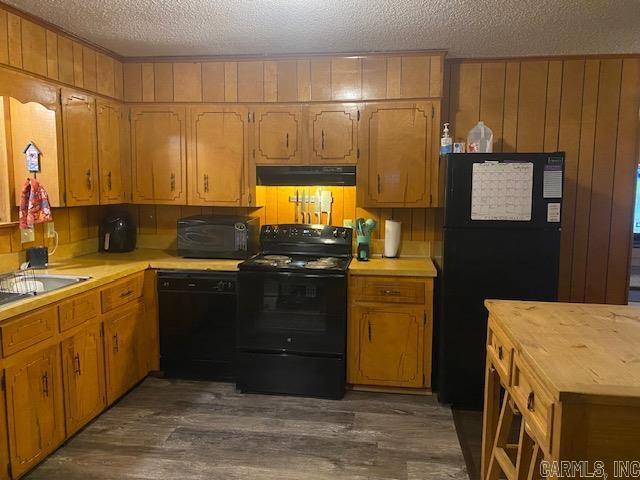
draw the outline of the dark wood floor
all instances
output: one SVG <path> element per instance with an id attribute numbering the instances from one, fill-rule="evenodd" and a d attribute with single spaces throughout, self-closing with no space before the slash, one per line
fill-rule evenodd
<path id="1" fill-rule="evenodd" d="M 481 462 L 482 434 L 482 411 L 477 411 L 461 410 L 453 409 L 453 416 L 456 429 L 462 450 L 465 459 L 470 480 L 480 480 Z"/>
<path id="2" fill-rule="evenodd" d="M 230 384 L 149 378 L 67 443 L 28 476 L 29 480 L 175 479 L 312 480 L 329 479 L 371 480 L 394 479 L 419 480 L 468 479 L 450 408 L 439 405 L 430 397 L 349 392 L 343 401 L 334 401 L 291 397 L 238 394 Z"/>

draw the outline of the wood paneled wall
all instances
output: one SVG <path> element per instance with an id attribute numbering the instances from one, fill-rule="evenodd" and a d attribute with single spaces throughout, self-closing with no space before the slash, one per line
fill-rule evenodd
<path id="1" fill-rule="evenodd" d="M 262 224 L 272 224 L 295 223 L 295 204 L 288 201 L 290 196 L 294 196 L 298 189 L 301 195 L 305 188 L 314 195 L 316 188 L 331 191 L 333 196 L 332 213 L 332 225 L 343 225 L 343 221 L 347 219 L 353 220 L 359 217 L 375 219 L 379 225 L 372 235 L 373 238 L 384 238 L 384 220 L 393 219 L 401 221 L 403 229 L 402 240 L 433 241 L 435 233 L 435 210 L 422 208 L 408 209 L 370 209 L 366 210 L 356 207 L 356 194 L 355 187 L 269 187 L 259 186 L 256 190 L 256 202 L 265 207 L 255 208 L 205 207 L 151 205 L 129 206 L 130 211 L 137 221 L 140 234 L 159 234 L 176 235 L 176 220 L 184 216 L 200 214 L 229 215 L 237 214 L 260 217 Z"/>
<path id="2" fill-rule="evenodd" d="M 443 116 L 451 122 L 456 141 L 466 141 L 467 132 L 478 120 L 482 120 L 494 131 L 494 151 L 511 152 L 546 151 L 566 151 L 566 166 L 562 220 L 560 299 L 565 301 L 603 303 L 626 303 L 627 299 L 636 171 L 638 160 L 638 136 L 640 97 L 640 58 L 629 57 L 580 58 L 539 60 L 469 61 L 448 64 L 445 73 L 445 97 L 448 101 Z"/>
<path id="3" fill-rule="evenodd" d="M 390 55 L 287 57 L 267 60 L 263 59 L 231 61 L 173 62 L 163 60 L 155 63 L 147 62 L 128 62 L 124 64 L 124 99 L 128 102 L 300 102 L 366 100 L 441 97 L 442 90 L 443 52 Z"/>
<path id="4" fill-rule="evenodd" d="M 123 77 L 121 61 L 113 56 L 52 28 L 48 28 L 36 20 L 27 17 L 10 8 L 0 5 L 0 64 L 4 64 L 38 76 L 109 97 L 122 100 L 123 96 Z"/>
<path id="5" fill-rule="evenodd" d="M 100 213 L 100 207 L 76 207 L 74 208 L 56 208 L 52 210 L 55 228 L 59 236 L 59 244 L 64 245 L 92 238 L 97 238 Z M 39 224 L 35 226 L 35 242 L 21 244 L 20 230 L 17 225 L 7 225 L 0 227 L 0 254 L 20 252 L 34 246 L 47 245 L 48 241 L 44 239 L 44 226 Z"/>

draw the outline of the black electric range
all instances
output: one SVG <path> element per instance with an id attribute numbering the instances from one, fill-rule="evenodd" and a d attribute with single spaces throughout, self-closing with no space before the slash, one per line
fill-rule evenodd
<path id="1" fill-rule="evenodd" d="M 341 399 L 344 394 L 346 357 L 347 289 L 346 272 L 352 257 L 352 229 L 319 225 L 263 225 L 260 236 L 261 253 L 239 264 L 238 283 L 238 319 L 236 369 L 236 384 L 242 392 L 280 393 Z"/>

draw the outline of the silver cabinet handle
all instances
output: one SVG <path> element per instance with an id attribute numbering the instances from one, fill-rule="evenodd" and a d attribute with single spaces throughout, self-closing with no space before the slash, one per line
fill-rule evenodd
<path id="1" fill-rule="evenodd" d="M 325 148 L 325 134 L 323 128 L 321 131 L 321 147 L 323 151 Z"/>
<path id="2" fill-rule="evenodd" d="M 289 133 L 286 133 L 285 142 L 286 140 L 286 146 L 288 149 L 289 145 Z"/>
<path id="3" fill-rule="evenodd" d="M 170 188 L 173 193 L 175 191 L 176 183 L 176 178 L 174 173 L 171 173 L 170 178 Z"/>
<path id="4" fill-rule="evenodd" d="M 92 190 L 92 173 L 90 168 L 86 173 L 87 180 L 87 184 L 88 190 Z"/>

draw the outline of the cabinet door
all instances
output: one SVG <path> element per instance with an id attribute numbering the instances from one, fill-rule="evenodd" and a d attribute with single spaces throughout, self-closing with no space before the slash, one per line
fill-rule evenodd
<path id="1" fill-rule="evenodd" d="M 47 106 L 34 102 L 24 103 L 14 98 L 4 96 L 5 122 L 10 119 L 10 143 L 12 153 L 14 180 L 15 205 L 20 206 L 21 194 L 26 179 L 33 176 L 28 170 L 23 152 L 28 143 L 34 143 L 40 152 L 40 171 L 37 175 L 38 179 L 46 188 L 51 206 L 56 207 L 64 206 L 64 173 L 62 123 L 59 104 Z"/>
<path id="2" fill-rule="evenodd" d="M 351 351 L 349 355 L 350 382 L 359 384 L 404 387 L 421 387 L 425 386 L 424 369 L 424 331 L 426 320 L 425 309 L 421 307 L 367 306 L 355 305 L 351 307 L 350 330 L 350 343 Z"/>
<path id="3" fill-rule="evenodd" d="M 184 107 L 131 107 L 131 141 L 133 201 L 137 203 L 186 204 L 186 116 Z"/>
<path id="4" fill-rule="evenodd" d="M 65 436 L 64 425 L 64 414 L 62 401 L 62 384 L 60 374 L 60 366 L 59 346 L 55 344 L 26 358 L 24 362 L 8 368 L 6 374 L 7 410 L 12 475 L 18 476 L 39 462 L 62 442 Z"/>
<path id="5" fill-rule="evenodd" d="M 103 346 L 101 332 L 101 325 L 96 323 L 64 341 L 62 345 L 63 377 L 65 398 L 67 435 L 74 433 L 102 411 L 106 405 L 106 399 Z"/>
<path id="6" fill-rule="evenodd" d="M 357 132 L 359 112 L 357 104 L 332 104 L 330 105 L 310 106 L 307 110 L 307 128 L 306 137 L 309 151 L 307 157 L 310 163 L 327 164 L 357 164 L 358 147 L 357 142 Z"/>
<path id="7" fill-rule="evenodd" d="M 6 410 L 6 403 L 3 398 L 0 398 L 0 478 L 5 479 L 11 478 L 10 473 L 10 459 L 8 437 L 8 430 Z M 6 383 L 6 374 L 3 370 L 2 375 L 2 380 Z"/>
<path id="8" fill-rule="evenodd" d="M 98 189 L 98 170 L 95 98 L 70 90 L 62 89 L 63 130 L 67 201 L 67 206 L 95 205 L 99 204 Z"/>
<path id="9" fill-rule="evenodd" d="M 254 129 L 254 140 L 255 160 L 257 164 L 298 164 L 303 162 L 302 142 L 303 132 L 302 111 L 301 107 L 285 107 L 269 106 L 256 108 L 251 120 L 255 122 Z"/>
<path id="10" fill-rule="evenodd" d="M 248 165 L 248 109 L 240 107 L 208 106 L 190 108 L 189 140 L 188 144 L 189 180 L 189 205 L 234 206 L 242 206 L 246 201 L 244 197 L 247 185 Z"/>
<path id="11" fill-rule="evenodd" d="M 144 324 L 144 304 L 137 303 L 120 309 L 107 316 L 104 321 L 105 335 L 104 339 L 107 365 L 107 403 L 111 404 L 137 383 L 147 372 L 143 369 L 146 364 L 144 342 L 144 332 L 141 332 L 139 326 Z"/>
<path id="12" fill-rule="evenodd" d="M 121 138 L 122 116 L 122 108 L 116 104 L 100 100 L 97 104 L 97 128 L 98 154 L 100 178 L 100 204 L 115 204 L 125 201 L 123 187 Z"/>
<path id="13" fill-rule="evenodd" d="M 396 102 L 369 104 L 364 110 L 359 127 L 359 144 L 361 155 L 359 163 L 358 188 L 361 206 L 400 207 L 426 207 L 430 205 L 431 197 L 430 179 L 432 162 L 438 161 L 432 146 L 433 141 L 432 120 L 435 110 L 431 102 Z"/>

